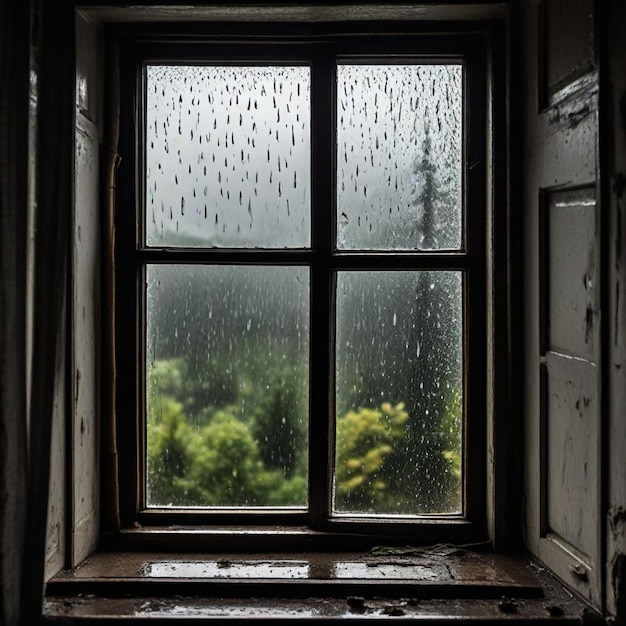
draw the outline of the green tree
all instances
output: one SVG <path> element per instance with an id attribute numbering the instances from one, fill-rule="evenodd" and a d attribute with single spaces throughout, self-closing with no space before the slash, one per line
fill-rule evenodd
<path id="1" fill-rule="evenodd" d="M 306 450 L 300 456 L 300 467 L 296 468 L 293 460 L 287 471 L 277 462 L 266 464 L 260 453 L 261 447 L 251 430 L 252 426 L 259 428 L 254 419 L 246 423 L 232 405 L 214 411 L 211 406 L 200 407 L 186 381 L 187 364 L 183 358 L 157 360 L 148 372 L 147 479 L 148 500 L 150 504 L 181 506 L 256 506 L 267 505 L 286 506 L 306 504 L 307 483 L 306 476 Z M 269 415 L 269 423 L 264 426 L 271 429 L 271 421 L 282 415 L 288 417 L 283 425 L 293 424 L 290 417 L 296 409 L 294 382 L 290 388 L 287 376 L 278 386 L 272 385 L 264 403 L 258 411 L 261 420 Z M 290 434 L 291 439 L 304 437 L 304 423 L 295 423 L 300 430 L 297 435 Z M 195 411 L 194 423 L 190 423 L 188 411 Z M 278 449 L 286 454 L 288 443 L 283 441 L 283 447 Z M 278 431 L 278 442 L 286 434 Z M 271 445 L 271 441 L 264 442 L 268 456 L 267 448 Z M 283 382 L 287 386 L 281 391 Z"/>
<path id="2" fill-rule="evenodd" d="M 457 510 L 460 499 L 462 483 L 462 394 L 458 388 L 451 388 L 448 394 L 444 396 L 440 410 L 441 420 L 441 440 L 442 456 L 445 462 L 444 485 L 442 491 L 445 496 L 442 500 L 442 512 L 452 512 Z"/>
<path id="3" fill-rule="evenodd" d="M 386 513 L 394 511 L 398 494 L 395 489 L 396 476 L 386 474 L 385 458 L 402 450 L 401 443 L 406 432 L 405 426 L 409 416 L 402 402 L 393 407 L 390 403 L 383 403 L 380 408 L 362 408 L 357 411 L 349 411 L 337 420 L 336 491 L 338 509 L 359 512 Z"/>
<path id="4" fill-rule="evenodd" d="M 209 368 L 206 363 L 202 369 L 199 365 L 200 372 L 191 372 L 188 359 L 183 357 L 155 360 L 148 369 L 147 389 L 149 410 L 160 411 L 160 404 L 164 398 L 170 398 L 182 404 L 185 414 L 190 422 L 199 425 L 205 423 L 210 415 L 219 408 L 237 401 L 237 386 L 233 379 L 232 373 L 221 363 Z"/>
<path id="5" fill-rule="evenodd" d="M 172 505 L 184 505 L 189 503 L 186 488 L 186 479 L 191 462 L 188 448 L 191 437 L 191 429 L 185 417 L 182 404 L 170 398 L 164 397 L 157 403 L 158 409 L 148 416 L 147 439 L 147 488 L 149 504 Z"/>
<path id="6" fill-rule="evenodd" d="M 194 500 L 206 506 L 252 506 L 264 504 L 263 498 L 268 487 L 265 475 L 265 469 L 259 454 L 258 447 L 250 432 L 249 427 L 227 410 L 220 410 L 215 413 L 208 424 L 200 428 L 198 434 L 191 438 L 186 454 L 191 460 L 185 486 L 188 493 L 193 494 Z"/>
<path id="7" fill-rule="evenodd" d="M 185 404 L 185 359 L 156 361 L 148 374 L 148 491 L 150 504 L 182 506 L 303 506 L 307 502 L 306 433 L 305 410 L 298 377 L 286 367 L 277 375 L 267 373 L 279 381 L 261 394 L 251 420 L 242 414 L 240 406 L 229 405 L 217 410 L 205 409 L 200 420 L 188 420 Z M 416 424 L 404 404 L 382 403 L 379 407 L 345 411 L 337 420 L 336 499 L 339 510 L 380 513 L 413 513 L 431 507 L 432 512 L 449 512 L 458 507 L 461 484 L 461 443 L 462 395 L 459 387 L 444 381 L 443 388 L 433 402 L 433 418 Z M 426 475 L 426 484 L 416 484 L 415 475 Z M 303 453 L 297 455 L 292 451 L 299 445 Z M 416 433 L 422 433 L 422 441 L 416 440 Z"/>
<path id="8" fill-rule="evenodd" d="M 455 466 L 450 455 L 456 450 L 443 435 L 454 419 L 460 424 L 461 402 L 453 402 L 454 391 L 462 388 L 461 312 L 458 308 L 459 296 L 459 277 L 457 272 L 435 272 L 425 271 L 420 274 L 415 296 L 415 332 L 409 343 L 419 346 L 418 357 L 412 360 L 407 378 L 420 389 L 415 401 L 408 407 L 412 417 L 410 428 L 407 434 L 406 448 L 415 458 L 409 466 L 404 459 L 395 459 L 396 469 L 401 485 L 399 489 L 412 504 L 413 509 L 425 513 L 441 513 L 458 507 L 460 493 L 457 480 L 451 480 L 451 472 Z M 434 156 L 430 128 L 426 126 L 420 156 L 414 161 L 414 175 L 419 182 L 412 200 L 420 215 L 418 238 L 420 249 L 437 249 L 440 238 L 446 242 L 450 238 L 444 232 L 449 226 L 445 217 L 453 200 L 452 187 Z"/>
<path id="9" fill-rule="evenodd" d="M 298 379 L 292 368 L 284 367 L 275 373 L 267 391 L 257 403 L 251 430 L 258 444 L 261 457 L 267 468 L 280 469 L 286 478 L 291 478 L 297 473 L 306 474 L 307 413 L 305 388 L 306 381 Z"/>

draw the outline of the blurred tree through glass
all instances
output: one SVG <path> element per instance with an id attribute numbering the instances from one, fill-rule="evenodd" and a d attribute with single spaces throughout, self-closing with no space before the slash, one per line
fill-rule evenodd
<path id="1" fill-rule="evenodd" d="M 460 455 L 461 403 L 457 401 L 462 385 L 462 284 L 460 272 L 424 271 L 339 272 L 337 290 L 337 339 L 336 343 L 337 379 L 337 423 L 335 508 L 339 512 L 411 515 L 433 513 L 452 513 L 461 511 L 460 479 L 450 471 L 452 458 L 448 454 Z M 346 466 L 354 467 L 358 459 L 364 481 L 340 482 Z M 367 469 L 379 458 L 375 473 Z M 358 422 L 359 434 L 355 433 L 351 423 Z"/>
<path id="2" fill-rule="evenodd" d="M 308 406 L 308 351 L 309 281 L 307 268 L 229 266 L 149 265 L 147 279 L 147 346 L 148 368 L 147 402 L 148 424 L 148 501 L 150 505 L 231 506 L 306 505 Z"/>
<path id="3" fill-rule="evenodd" d="M 337 182 L 338 248 L 348 250 L 414 250 L 459 249 L 462 241 L 462 66 L 448 64 L 342 65 L 338 66 L 337 87 Z M 437 187 L 438 193 L 426 202 L 419 201 L 429 183 Z"/>

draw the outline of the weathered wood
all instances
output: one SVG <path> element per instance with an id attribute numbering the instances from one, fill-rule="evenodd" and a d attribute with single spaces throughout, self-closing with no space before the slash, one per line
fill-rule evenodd
<path id="1" fill-rule="evenodd" d="M 547 203 L 540 208 L 545 226 L 545 237 L 541 244 L 547 256 L 544 276 L 540 278 L 547 302 L 543 303 L 547 307 L 545 323 L 546 344 L 545 349 L 582 358 L 595 364 L 598 356 L 598 333 L 596 328 L 599 310 L 598 252 L 596 244 L 596 191 L 594 186 L 574 191 L 553 190 L 545 193 Z"/>
<path id="2" fill-rule="evenodd" d="M 526 53 L 524 119 L 524 274 L 525 354 L 524 413 L 526 448 L 526 541 L 529 548 L 566 582 L 599 607 L 602 603 L 601 568 L 601 426 L 600 275 L 600 208 L 598 196 L 598 77 L 593 43 L 595 35 L 591 1 L 543 0 L 524 4 L 525 26 L 524 45 Z M 567 8 L 568 18 L 557 19 Z"/>
<path id="3" fill-rule="evenodd" d="M 71 313 L 72 332 L 71 397 L 72 458 L 71 525 L 72 539 L 70 563 L 76 565 L 95 549 L 99 535 L 100 503 L 100 366 L 101 306 L 100 227 L 101 221 L 100 200 L 100 144 L 102 133 L 102 109 L 103 55 L 100 28 L 77 17 L 76 22 L 77 61 L 76 68 L 76 107 L 73 218 L 72 222 Z"/>
<path id="4" fill-rule="evenodd" d="M 540 18 L 543 22 L 539 43 L 542 49 L 543 63 L 540 67 L 540 96 L 544 107 L 555 103 L 571 92 L 571 86 L 584 82 L 584 77 L 592 73 L 596 66 L 593 20 L 594 21 L 593 0 L 550 0 L 541 4 L 542 13 Z"/>
<path id="5" fill-rule="evenodd" d="M 308 6 L 303 4 L 291 6 L 287 5 L 265 6 L 260 5 L 234 6 L 227 3 L 213 3 L 209 6 L 204 6 L 200 3 L 187 3 L 184 7 L 167 6 L 162 2 L 155 3 L 156 6 L 145 5 L 119 6 L 104 6 L 102 2 L 81 2 L 81 12 L 90 19 L 106 22 L 124 22 L 229 21 L 288 21 L 311 22 L 347 20 L 452 20 L 482 20 L 502 18 L 506 11 L 506 3 L 500 2 L 446 4 L 426 3 L 413 4 L 409 3 L 399 6 L 391 6 L 381 3 L 359 3 L 336 6 L 326 3 Z"/>
<path id="6" fill-rule="evenodd" d="M 505 594 L 520 597 L 541 597 L 543 593 L 541 585 L 528 568 L 518 560 L 507 556 L 473 552 L 449 546 L 417 547 L 411 554 L 382 554 L 366 552 L 301 553 L 278 556 L 265 554 L 183 554 L 102 552 L 91 556 L 80 568 L 59 574 L 49 582 L 47 592 L 52 595 L 70 595 L 88 592 L 107 595 L 144 594 L 152 592 L 163 596 L 178 593 L 196 593 L 207 596 L 251 597 L 293 596 L 304 597 L 341 597 L 353 593 L 392 597 L 500 597 Z"/>

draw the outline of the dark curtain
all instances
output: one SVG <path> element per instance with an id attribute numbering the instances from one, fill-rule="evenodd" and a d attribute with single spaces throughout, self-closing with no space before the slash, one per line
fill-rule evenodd
<path id="1" fill-rule="evenodd" d="M 26 361 L 26 261 L 28 162 L 29 48 L 29 3 L 25 0 L 3 0 L 0 4 L 0 624 L 17 624 L 19 619 L 20 580 L 26 514 L 27 440 Z"/>
<path id="2" fill-rule="evenodd" d="M 59 359 L 64 335 L 69 223 L 72 197 L 74 84 L 74 15 L 72 3 L 61 0 L 2 0 L 0 7 L 0 624 L 38 624 L 42 603 L 50 461 L 51 426 L 55 402 L 55 387 L 64 376 Z M 36 140 L 29 154 L 29 92 L 31 79 L 36 86 Z M 31 275 L 34 281 L 28 282 L 28 216 L 30 205 L 36 229 Z M 31 285 L 32 316 L 27 315 L 27 288 Z M 27 354 L 27 336 L 32 331 L 32 354 Z M 28 184 L 34 191 L 34 201 L 29 205 Z M 27 368 L 30 372 L 30 391 L 27 387 Z"/>
<path id="3" fill-rule="evenodd" d="M 40 616 L 43 588 L 50 465 L 52 420 L 55 403 L 55 388 L 58 380 L 65 375 L 58 355 L 62 353 L 66 325 L 65 310 L 70 219 L 73 196 L 72 187 L 74 148 L 74 82 L 75 78 L 74 14 L 73 3 L 66 0 L 33 0 L 34 48 L 37 53 L 38 94 L 37 106 L 35 238 L 32 386 L 30 401 L 29 460 L 27 478 L 28 493 L 26 527 L 28 540 L 24 550 L 22 585 L 22 622 L 35 624 Z"/>

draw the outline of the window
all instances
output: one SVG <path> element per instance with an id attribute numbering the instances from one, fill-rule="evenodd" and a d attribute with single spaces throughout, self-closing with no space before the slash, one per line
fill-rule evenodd
<path id="1" fill-rule="evenodd" d="M 121 149 L 117 207 L 117 318 L 118 424 L 122 474 L 120 497 L 126 522 L 291 523 L 326 530 L 424 529 L 482 528 L 485 504 L 485 227 L 486 57 L 481 39 L 471 36 L 315 32 L 303 35 L 285 28 L 275 31 L 200 37 L 201 41 L 130 39 L 122 47 Z"/>

